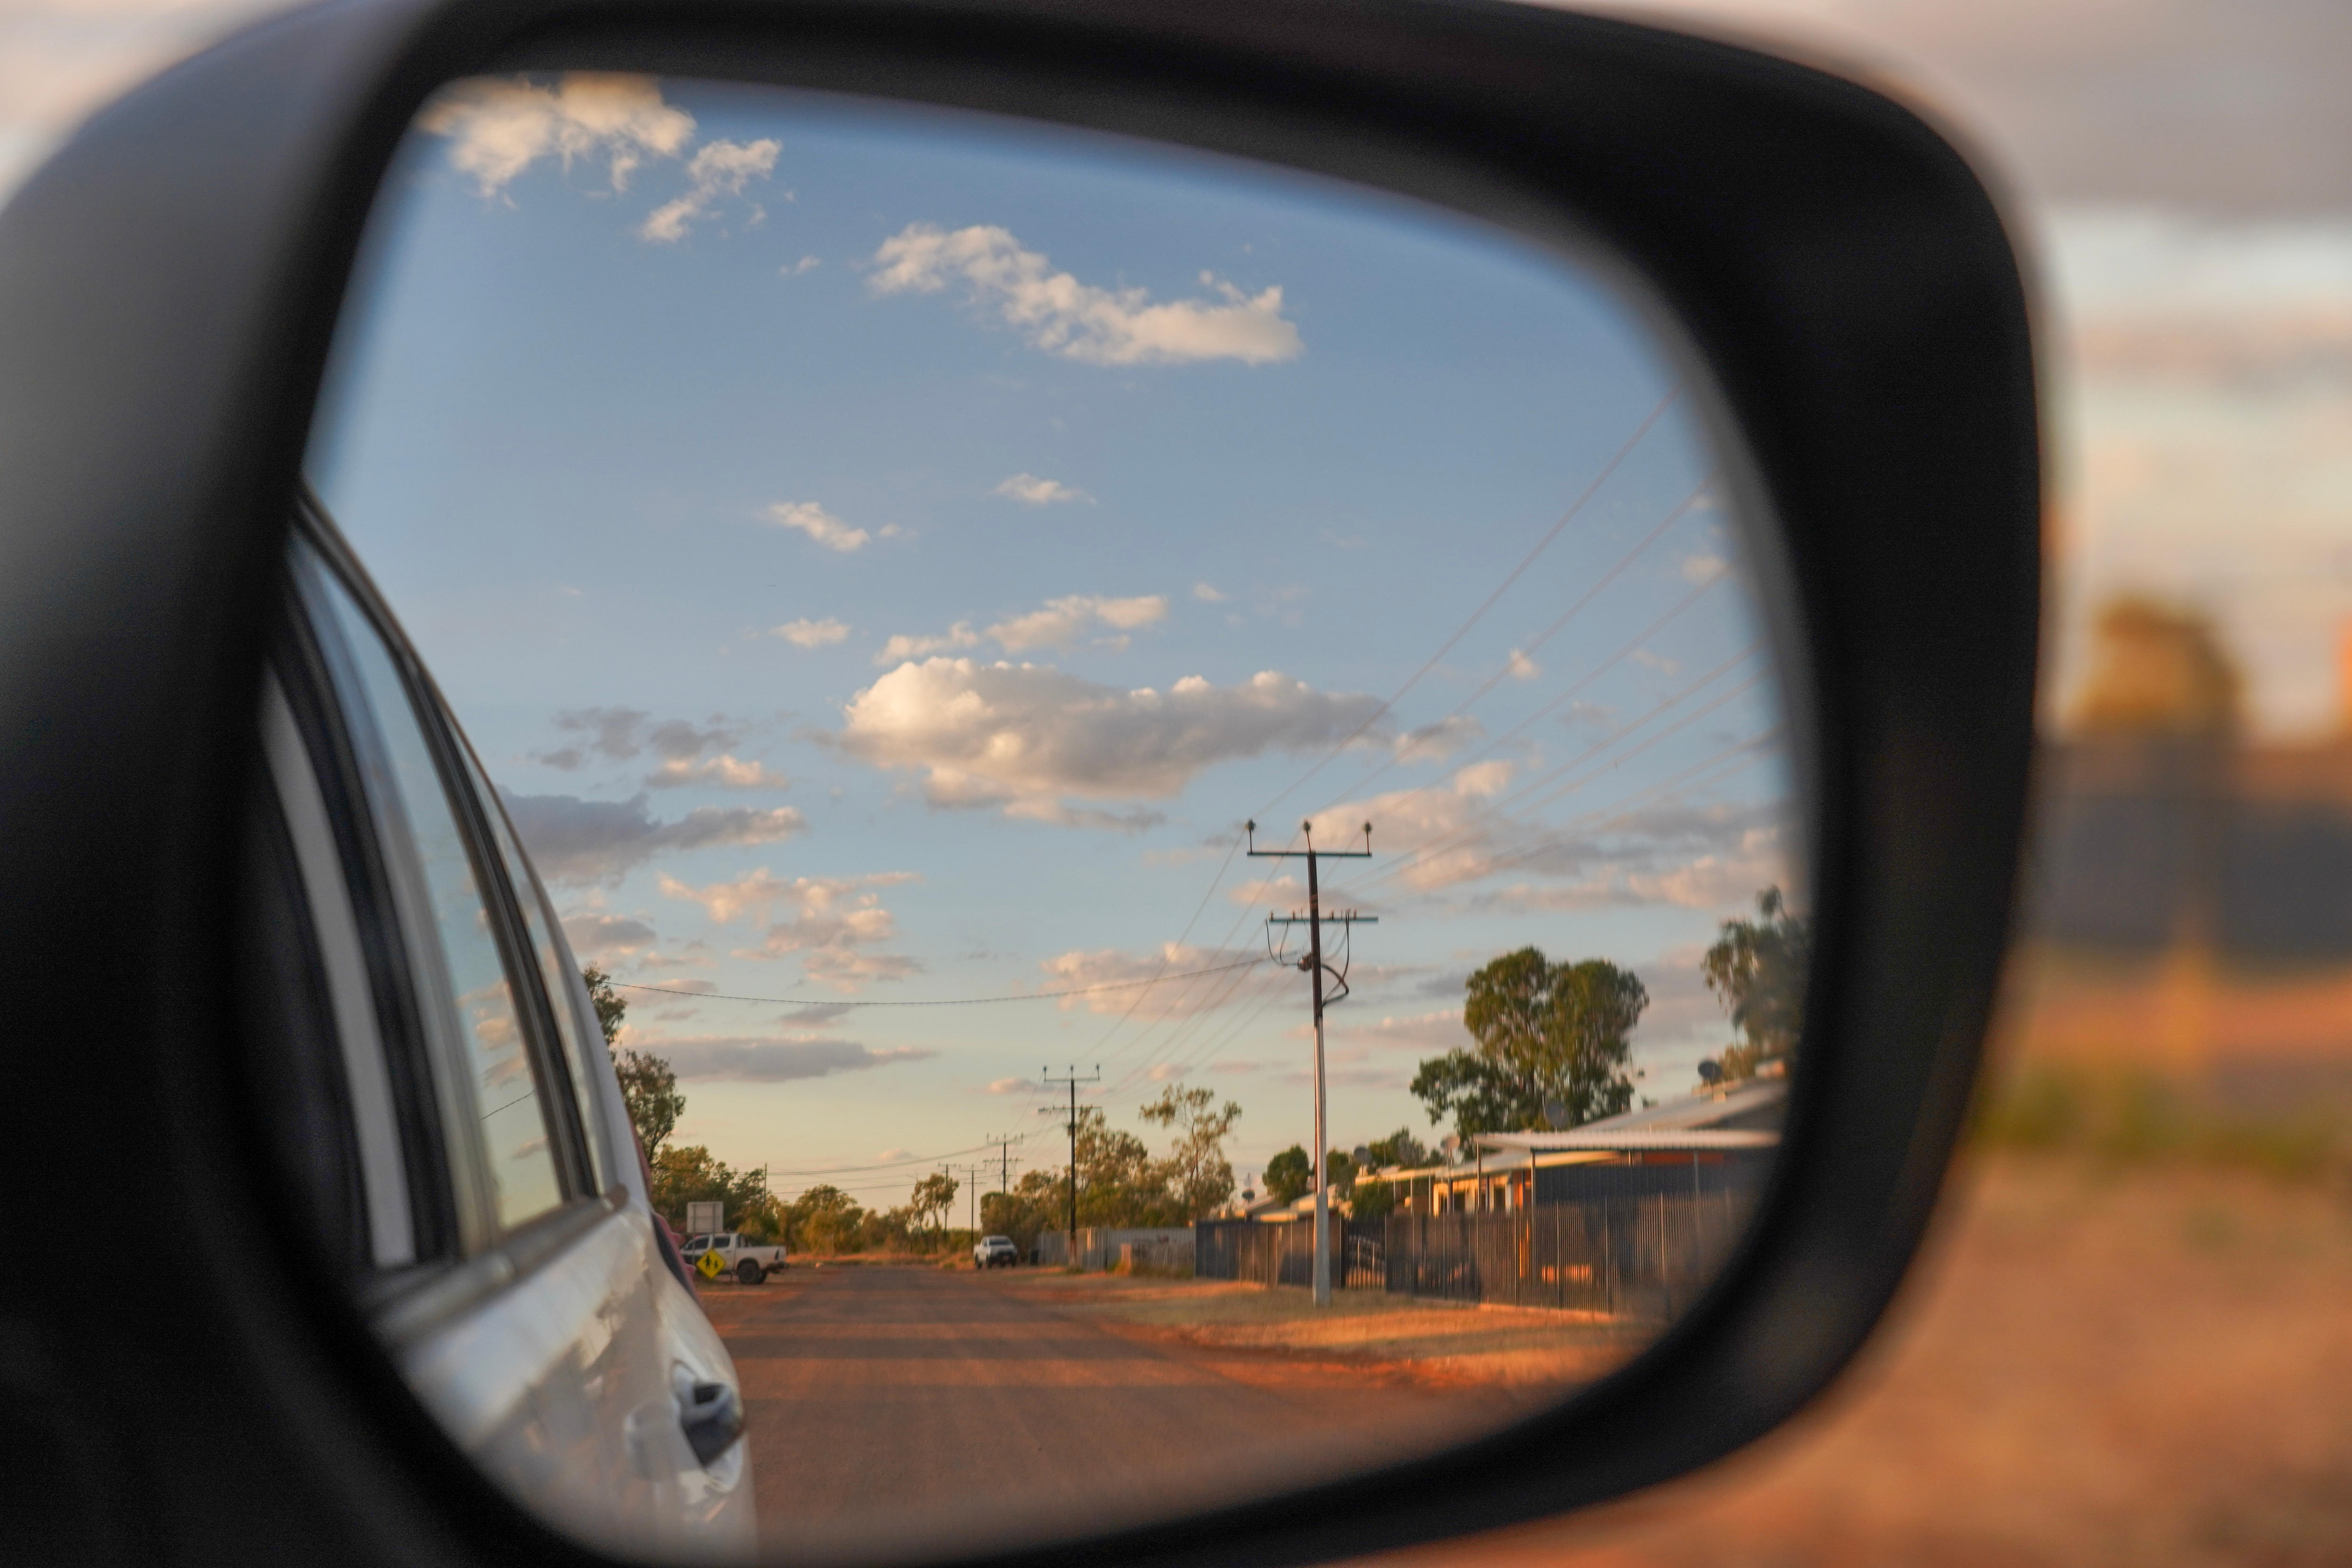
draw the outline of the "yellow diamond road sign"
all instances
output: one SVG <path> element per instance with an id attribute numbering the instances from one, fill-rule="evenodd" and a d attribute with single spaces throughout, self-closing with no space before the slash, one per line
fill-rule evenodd
<path id="1" fill-rule="evenodd" d="M 708 1279 L 716 1279 L 724 1268 L 723 1261 L 716 1250 L 704 1252 L 697 1261 L 696 1268 Z"/>

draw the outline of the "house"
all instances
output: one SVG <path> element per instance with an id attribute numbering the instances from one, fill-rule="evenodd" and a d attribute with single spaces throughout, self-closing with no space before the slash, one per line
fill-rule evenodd
<path id="1" fill-rule="evenodd" d="M 1528 1205 L 1757 1184 L 1777 1152 L 1789 1089 L 1785 1076 L 1727 1083 L 1563 1131 L 1486 1134 L 1475 1140 L 1476 1156 L 1465 1163 L 1379 1173 L 1379 1178 L 1400 1185 L 1398 1210 L 1405 1213 L 1508 1212 Z"/>

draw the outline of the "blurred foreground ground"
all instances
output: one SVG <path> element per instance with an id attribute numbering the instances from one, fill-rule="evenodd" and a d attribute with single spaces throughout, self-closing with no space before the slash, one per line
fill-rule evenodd
<path id="1" fill-rule="evenodd" d="M 1706 1564 L 1731 1568 L 1941 1568 L 1945 1565 L 2332 1565 L 2352 1563 L 2352 1200 L 2336 1179 L 2293 1181 L 2183 1162 L 2122 1166 L 2091 1153 L 1976 1154 L 1956 1173 L 1940 1231 L 1896 1311 L 1863 1363 L 1821 1406 L 1770 1440 L 1697 1477 L 1580 1518 L 1381 1559 L 1385 1568 L 1547 1563 L 1589 1568 Z"/>

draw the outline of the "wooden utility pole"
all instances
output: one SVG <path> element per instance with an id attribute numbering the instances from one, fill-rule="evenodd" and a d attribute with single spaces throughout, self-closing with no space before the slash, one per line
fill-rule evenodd
<path id="1" fill-rule="evenodd" d="M 1077 1205 L 1076 1178 L 1076 1136 L 1078 1127 L 1076 1117 L 1076 1089 L 1082 1083 L 1092 1083 L 1099 1080 L 1099 1067 L 1092 1074 L 1083 1077 L 1076 1075 L 1074 1064 L 1066 1075 L 1058 1078 L 1041 1068 L 1042 1081 L 1047 1087 L 1066 1086 L 1069 1095 L 1066 1126 L 1069 1142 L 1067 1222 L 1067 1264 L 1072 1267 L 1077 1266 Z"/>
<path id="2" fill-rule="evenodd" d="M 1327 998 L 1323 986 L 1327 969 L 1320 932 L 1327 921 L 1350 931 L 1354 923 L 1377 923 L 1376 919 L 1350 912 L 1327 917 L 1320 911 L 1318 865 L 1321 858 L 1370 858 L 1371 824 L 1365 823 L 1363 851 L 1317 850 L 1312 845 L 1311 822 L 1301 826 L 1307 845 L 1304 850 L 1256 851 L 1254 845 L 1255 821 L 1246 824 L 1250 858 L 1303 858 L 1307 864 L 1309 901 L 1307 916 L 1268 917 L 1269 928 L 1304 923 L 1309 930 L 1309 952 L 1297 964 L 1311 975 L 1314 1046 L 1313 1085 L 1314 1252 L 1312 1281 L 1314 1304 L 1320 1307 L 1330 1305 L 1331 1268 L 1327 1159 L 1328 1142 L 1324 1028 L 1326 1005 L 1345 998 L 1349 992 L 1344 971 L 1328 971 L 1339 987 L 1337 994 Z"/>

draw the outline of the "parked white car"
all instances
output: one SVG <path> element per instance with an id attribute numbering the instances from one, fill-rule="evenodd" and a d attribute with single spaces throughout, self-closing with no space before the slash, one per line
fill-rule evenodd
<path id="1" fill-rule="evenodd" d="M 1019 1249 L 1010 1237 L 992 1235 L 983 1237 L 974 1245 L 973 1255 L 976 1268 L 1015 1267 L 1019 1261 Z"/>
<path id="2" fill-rule="evenodd" d="M 787 1268 L 787 1252 L 783 1245 L 752 1241 L 737 1232 L 689 1237 L 680 1250 L 688 1267 L 698 1268 L 703 1255 L 716 1251 L 723 1263 L 719 1272 L 731 1274 L 740 1282 L 749 1286 L 761 1283 L 767 1273 Z"/>

